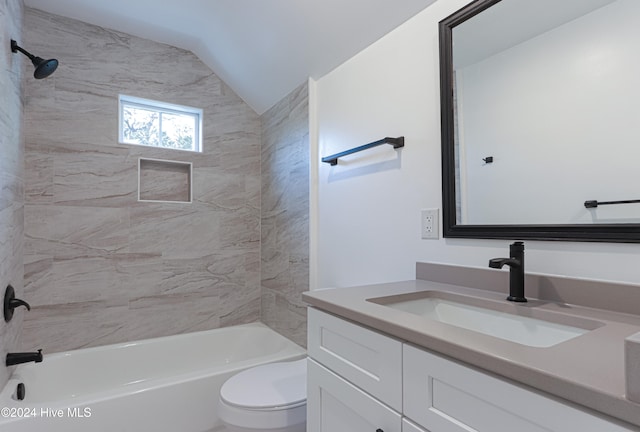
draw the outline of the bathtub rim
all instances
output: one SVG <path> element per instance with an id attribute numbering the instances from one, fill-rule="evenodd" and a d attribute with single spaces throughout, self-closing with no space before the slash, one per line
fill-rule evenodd
<path id="1" fill-rule="evenodd" d="M 49 354 L 43 351 L 44 361 L 48 358 L 56 358 L 69 356 L 79 354 L 104 351 L 112 349 L 125 348 L 131 346 L 142 346 L 165 341 L 169 341 L 180 338 L 200 335 L 222 331 L 234 328 L 249 328 L 253 327 L 266 329 L 274 333 L 287 342 L 306 352 L 304 348 L 274 330 L 262 322 L 255 322 L 215 328 L 207 330 L 200 330 L 192 332 L 163 336 L 135 340 L 91 347 L 80 348 L 71 350 L 56 352 Z M 16 369 L 21 368 L 19 364 Z"/>

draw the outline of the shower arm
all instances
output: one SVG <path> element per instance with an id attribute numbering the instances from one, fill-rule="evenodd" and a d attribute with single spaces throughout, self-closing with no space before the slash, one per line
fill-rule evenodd
<path id="1" fill-rule="evenodd" d="M 30 53 L 19 46 L 15 40 L 11 40 L 11 49 L 13 53 L 20 52 L 27 56 L 30 60 L 34 60 L 36 56 Z"/>

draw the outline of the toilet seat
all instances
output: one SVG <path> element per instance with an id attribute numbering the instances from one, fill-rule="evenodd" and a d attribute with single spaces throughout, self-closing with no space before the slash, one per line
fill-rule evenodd
<path id="1" fill-rule="evenodd" d="M 220 418 L 230 431 L 252 432 L 257 431 L 290 432 L 304 431 L 306 423 L 306 359 L 290 362 L 273 363 L 252 368 L 239 373 L 226 381 L 221 388 L 218 406 L 218 413 Z"/>
<path id="2" fill-rule="evenodd" d="M 220 398 L 225 404 L 235 407 L 250 410 L 272 410 L 293 408 L 306 404 L 306 359 L 289 362 L 274 363 L 251 368 L 237 374 L 225 382 L 220 391 Z"/>

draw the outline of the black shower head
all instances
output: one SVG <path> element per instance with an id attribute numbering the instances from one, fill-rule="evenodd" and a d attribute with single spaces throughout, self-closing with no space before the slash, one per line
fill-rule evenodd
<path id="1" fill-rule="evenodd" d="M 34 74 L 34 78 L 39 79 L 45 78 L 49 76 L 57 69 L 58 65 L 58 60 L 54 59 L 45 60 L 39 57 L 33 55 L 28 52 L 19 46 L 15 40 L 11 40 L 11 50 L 15 53 L 19 51 L 27 56 L 32 62 L 35 68 Z"/>
<path id="2" fill-rule="evenodd" d="M 42 79 L 47 77 L 53 73 L 57 69 L 58 65 L 58 60 L 54 59 L 45 60 L 39 57 L 35 57 L 32 62 L 36 68 L 34 72 L 34 78 L 38 79 Z"/>

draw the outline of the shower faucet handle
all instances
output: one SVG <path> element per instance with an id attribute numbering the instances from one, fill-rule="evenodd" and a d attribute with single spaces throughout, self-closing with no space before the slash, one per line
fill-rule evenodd
<path id="1" fill-rule="evenodd" d="M 10 300 L 9 305 L 12 309 L 22 306 L 26 307 L 26 309 L 30 311 L 31 309 L 30 305 L 25 301 L 20 299 L 15 298 Z"/>
<path id="2" fill-rule="evenodd" d="M 12 318 L 14 314 L 14 309 L 18 307 L 23 306 L 27 308 L 27 310 L 31 310 L 30 305 L 26 301 L 19 299 L 15 297 L 15 292 L 14 288 L 10 285 L 8 285 L 5 292 L 4 301 L 4 318 L 6 322 L 9 322 Z"/>

